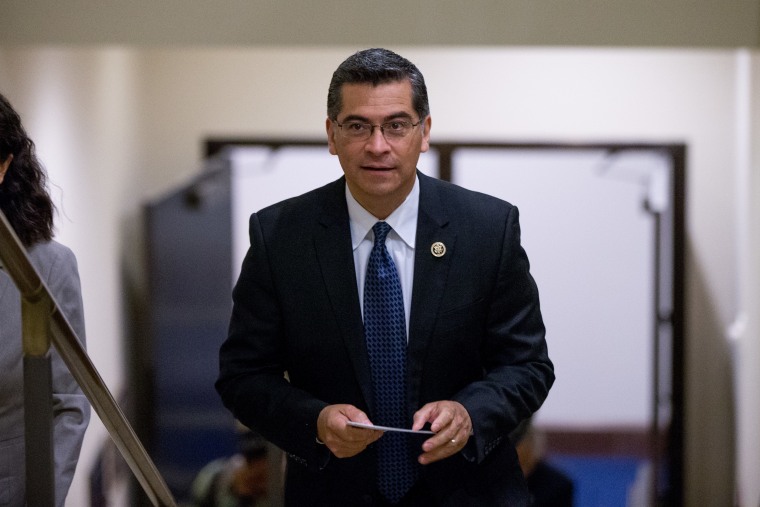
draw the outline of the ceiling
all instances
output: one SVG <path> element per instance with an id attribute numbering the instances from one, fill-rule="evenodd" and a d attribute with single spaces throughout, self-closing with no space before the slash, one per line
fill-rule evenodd
<path id="1" fill-rule="evenodd" d="M 345 45 L 504 46 L 605 46 L 729 48 L 734 47 L 760 47 L 760 0 L 387 0 L 383 2 L 296 0 L 0 0 L 3 24 L 0 30 L 0 44 L 4 47 L 23 45 L 133 45 L 141 46 L 276 45 Z"/>

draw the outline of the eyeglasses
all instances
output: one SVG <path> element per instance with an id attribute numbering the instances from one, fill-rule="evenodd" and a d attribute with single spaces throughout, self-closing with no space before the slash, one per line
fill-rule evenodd
<path id="1" fill-rule="evenodd" d="M 349 121 L 342 123 L 334 122 L 341 130 L 346 137 L 352 140 L 366 140 L 370 138 L 376 127 L 379 128 L 381 132 L 387 141 L 398 140 L 403 138 L 409 135 L 415 127 L 421 124 L 423 120 L 413 123 L 408 120 L 393 120 L 378 125 L 357 121 Z"/>

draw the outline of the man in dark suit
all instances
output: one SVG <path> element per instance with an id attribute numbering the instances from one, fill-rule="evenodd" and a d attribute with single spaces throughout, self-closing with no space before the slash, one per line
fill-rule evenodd
<path id="1" fill-rule="evenodd" d="M 409 506 L 524 506 L 529 497 L 509 433 L 541 406 L 555 377 L 548 357 L 537 289 L 521 244 L 517 209 L 503 201 L 427 177 L 415 170 L 419 154 L 428 150 L 431 122 L 424 79 L 413 63 L 385 49 L 372 49 L 353 54 L 336 69 L 328 93 L 327 137 L 330 152 L 338 157 L 345 176 L 321 188 L 262 210 L 250 216 L 250 247 L 233 294 L 234 304 L 228 338 L 220 350 L 220 376 L 216 386 L 226 406 L 244 423 L 287 452 L 285 503 L 294 506 L 404 505 Z M 349 422 L 431 430 L 434 435 L 359 428 Z M 403 344 L 389 352 L 399 337 Z"/>

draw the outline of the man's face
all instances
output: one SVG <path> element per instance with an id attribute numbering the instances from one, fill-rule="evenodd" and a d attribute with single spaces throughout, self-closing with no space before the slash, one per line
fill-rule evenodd
<path id="1" fill-rule="evenodd" d="M 244 465 L 237 469 L 233 475 L 231 485 L 232 491 L 238 498 L 252 500 L 254 504 L 256 499 L 268 497 L 268 485 L 269 463 L 266 457 L 260 457 L 252 460 L 246 460 Z"/>
<path id="2" fill-rule="evenodd" d="M 420 153 L 428 151 L 431 121 L 429 116 L 419 125 L 414 127 L 404 138 L 385 137 L 379 127 L 375 127 L 368 139 L 353 139 L 337 125 L 355 121 L 377 125 L 395 121 L 408 121 L 413 124 L 421 121 L 412 105 L 412 89 L 408 79 L 374 86 L 369 83 L 356 83 L 344 84 L 341 91 L 342 107 L 336 122 L 327 119 L 326 124 L 330 154 L 338 156 L 350 190 L 355 199 L 377 218 L 384 219 L 403 202 L 413 187 L 415 181 L 416 167 Z"/>

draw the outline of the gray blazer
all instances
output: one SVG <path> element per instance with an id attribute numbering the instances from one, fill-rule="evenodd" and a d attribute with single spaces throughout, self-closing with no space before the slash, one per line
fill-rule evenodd
<path id="1" fill-rule="evenodd" d="M 25 456 L 24 433 L 22 329 L 20 294 L 7 273 L 0 268 L 0 506 L 23 506 L 25 502 Z M 52 361 L 53 414 L 54 422 L 55 492 L 56 506 L 63 506 L 74 473 L 90 414 L 90 405 L 56 351 L 51 347 Z M 76 259 L 70 249 L 56 242 L 52 241 L 33 246 L 28 250 L 31 260 L 59 304 L 64 314 L 83 343 L 85 338 L 82 298 Z"/>

